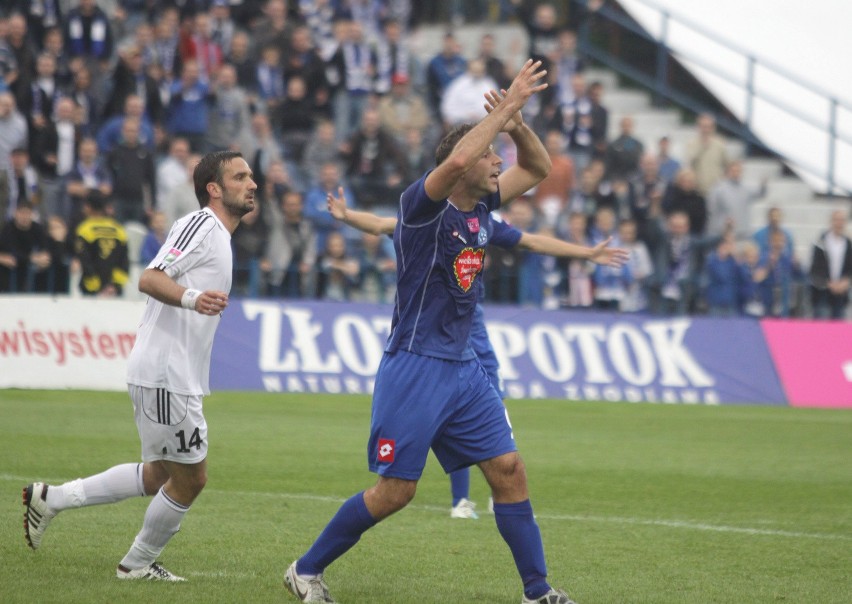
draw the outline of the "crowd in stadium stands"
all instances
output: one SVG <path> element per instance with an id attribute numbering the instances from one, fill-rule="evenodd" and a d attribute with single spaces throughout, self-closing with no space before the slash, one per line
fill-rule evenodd
<path id="1" fill-rule="evenodd" d="M 398 0 L 113 0 L 7 0 L 0 9 L 0 292 L 67 292 L 76 287 L 85 295 L 121 295 L 131 262 L 148 262 L 177 218 L 198 207 L 190 176 L 200 154 L 219 149 L 241 150 L 254 172 L 261 201 L 234 234 L 234 295 L 389 302 L 393 300 L 396 264 L 390 240 L 356 232 L 330 218 L 325 196 L 342 186 L 349 207 L 392 215 L 401 190 L 433 165 L 432 150 L 448 126 L 483 118 L 482 92 L 507 86 L 518 65 L 503 63 L 494 50 L 501 41 L 484 34 L 478 52 L 465 56 L 455 35 L 446 33 L 439 53 L 422 62 L 410 46 L 410 31 L 426 21 L 500 20 L 524 25 L 530 44 L 512 55 L 538 57 L 547 63 L 550 87 L 527 105 L 525 118 L 545 143 L 554 167 L 545 182 L 503 211 L 523 231 L 552 233 L 569 241 L 592 245 L 607 237 L 632 250 L 630 264 L 616 270 L 576 260 L 561 261 L 521 251 L 492 250 L 485 270 L 486 301 L 556 308 L 596 308 L 667 315 L 704 313 L 716 316 L 795 316 L 812 307 L 815 316 L 844 316 L 852 270 L 852 245 L 846 235 L 847 213 L 837 211 L 826 234 L 815 243 L 812 266 L 801 264 L 779 208 L 771 208 L 765 225 L 751 225 L 749 203 L 766 192 L 741 182 L 742 162 L 729 156 L 711 115 L 698 116 L 695 137 L 682 157 L 671 157 L 666 137 L 652 150 L 635 137 L 632 117 L 621 118 L 618 136 L 609 141 L 605 91 L 599 82 L 587 81 L 573 28 L 579 17 L 560 3 L 513 0 L 444 3 Z M 496 145 L 507 166 L 513 162 L 513 146 L 501 138 Z M 141 244 L 127 233 L 148 230 Z"/>

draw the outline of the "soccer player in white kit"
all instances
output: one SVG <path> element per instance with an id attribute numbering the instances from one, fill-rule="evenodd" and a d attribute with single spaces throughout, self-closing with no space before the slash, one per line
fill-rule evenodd
<path id="1" fill-rule="evenodd" d="M 162 567 L 156 560 L 171 537 L 179 530 L 181 520 L 207 481 L 207 428 L 202 409 L 202 397 L 209 394 L 209 369 L 213 340 L 220 318 L 227 305 L 232 276 L 231 236 L 243 216 L 254 209 L 256 184 L 248 164 L 237 152 L 216 152 L 203 157 L 193 172 L 195 190 L 201 209 L 175 222 L 162 248 L 140 277 L 139 290 L 150 296 L 128 362 L 127 381 L 141 443 L 143 463 L 129 463 L 115 466 L 100 474 L 54 486 L 36 481 L 23 489 L 25 535 L 32 549 L 37 549 L 51 520 L 61 511 L 71 508 L 117 502 L 131 497 L 153 495 L 141 529 L 116 571 L 119 579 L 185 580 Z"/>

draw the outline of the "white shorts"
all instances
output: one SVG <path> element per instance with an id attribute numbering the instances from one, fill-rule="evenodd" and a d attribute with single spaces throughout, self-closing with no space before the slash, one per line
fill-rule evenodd
<path id="1" fill-rule="evenodd" d="M 202 404 L 202 396 L 188 396 L 171 393 L 162 388 L 150 388 L 129 384 L 128 390 L 133 403 L 135 419 L 142 446 L 142 459 L 146 462 L 164 460 L 187 464 L 198 463 L 206 458 L 208 449 L 206 420 L 203 415 Z"/>

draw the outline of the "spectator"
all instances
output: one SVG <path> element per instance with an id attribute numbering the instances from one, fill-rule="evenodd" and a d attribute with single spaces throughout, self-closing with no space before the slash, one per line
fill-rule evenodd
<path id="1" fill-rule="evenodd" d="M 402 148 L 403 152 L 402 163 L 404 176 L 403 177 L 403 182 L 412 182 L 432 167 L 434 166 L 434 157 L 426 150 L 430 147 L 424 143 L 422 131 L 415 128 L 410 128 L 406 133 Z"/>
<path id="2" fill-rule="evenodd" d="M 189 153 L 185 161 L 185 178 L 182 182 L 173 185 L 162 199 L 162 203 L 158 201 L 157 209 L 166 216 L 166 231 L 170 230 L 173 224 L 180 218 L 191 212 L 199 209 L 199 204 L 195 192 L 193 180 L 193 173 L 201 158 L 201 155 Z M 185 139 L 173 139 L 182 141 Z"/>
<path id="3" fill-rule="evenodd" d="M 333 162 L 329 162 L 323 165 L 318 181 L 314 182 L 305 194 L 304 209 L 304 216 L 310 221 L 317 236 L 317 248 L 324 250 L 326 246 L 326 240 L 331 233 L 341 231 L 343 223 L 335 219 L 327 210 L 327 195 L 331 194 L 337 196 L 340 188 L 343 188 L 343 196 L 348 208 L 356 208 L 355 198 L 351 190 L 342 183 L 338 166 Z"/>
<path id="4" fill-rule="evenodd" d="M 57 101 L 61 96 L 61 90 L 56 77 L 56 59 L 48 53 L 40 53 L 36 59 L 36 71 L 30 87 L 26 90 L 19 89 L 18 96 L 20 106 L 29 108 L 26 114 L 31 138 L 38 131 L 46 128 L 54 116 L 54 108 Z"/>
<path id="5" fill-rule="evenodd" d="M 154 26 L 154 37 L 152 45 L 154 55 L 152 60 L 162 67 L 165 79 L 171 82 L 181 71 L 181 61 L 178 47 L 180 38 L 178 30 L 178 16 L 175 8 L 167 9 L 162 11 Z"/>
<path id="6" fill-rule="evenodd" d="M 281 60 L 281 51 L 276 45 L 269 45 L 261 49 L 260 59 L 257 63 L 255 79 L 256 85 L 255 93 L 259 103 L 258 111 L 265 111 L 268 115 L 272 115 L 283 100 L 285 95 L 284 69 Z"/>
<path id="7" fill-rule="evenodd" d="M 330 60 L 327 71 L 329 83 L 334 88 L 333 99 L 333 114 L 336 132 L 340 140 L 345 140 L 356 130 L 373 92 L 377 68 L 376 57 L 364 34 L 363 26 L 355 21 L 347 21 L 342 27 L 342 38 L 340 46 Z"/>
<path id="8" fill-rule="evenodd" d="M 11 156 L 11 166 L 8 173 L 9 181 L 9 199 L 10 209 L 8 213 L 12 214 L 18 205 L 29 205 L 35 215 L 37 221 L 41 214 L 42 193 L 37 172 L 30 162 L 30 156 L 26 149 L 19 148 L 12 151 Z"/>
<path id="9" fill-rule="evenodd" d="M 301 76 L 295 75 L 287 81 L 287 90 L 285 98 L 276 111 L 274 116 L 275 128 L 279 134 L 283 149 L 285 158 L 294 167 L 300 165 L 304 155 L 304 151 L 313 129 L 315 110 L 312 100 L 308 96 L 308 91 L 305 81 Z"/>
<path id="10" fill-rule="evenodd" d="M 468 64 L 465 72 L 451 81 L 444 90 L 440 108 L 441 116 L 446 130 L 463 123 L 476 123 L 487 115 L 483 101 L 487 92 L 498 89 L 498 85 L 485 71 L 485 63 L 479 59 L 473 59 Z"/>
<path id="11" fill-rule="evenodd" d="M 122 141 L 107 155 L 106 164 L 112 176 L 113 190 L 111 204 L 113 216 L 120 222 L 135 221 L 145 225 L 155 204 L 156 194 L 156 177 L 153 153 L 144 147 L 139 140 L 140 121 L 135 118 L 126 118 L 122 125 Z M 95 207 L 96 212 L 101 209 Z M 96 206 L 101 204 L 97 201 Z"/>
<path id="12" fill-rule="evenodd" d="M 768 297 L 765 293 L 765 283 L 768 273 L 767 268 L 762 264 L 760 250 L 758 246 L 751 240 L 740 243 L 740 277 L 741 287 L 740 304 L 743 314 L 752 317 L 763 317 L 767 312 L 765 301 Z"/>
<path id="13" fill-rule="evenodd" d="M 73 100 L 76 106 L 75 113 L 75 120 L 83 136 L 96 136 L 97 132 L 99 108 L 99 100 L 92 87 L 92 77 L 91 72 L 86 66 L 79 66 L 72 76 L 72 82 L 65 91 L 65 95 Z"/>
<path id="14" fill-rule="evenodd" d="M 687 162 L 694 171 L 697 179 L 697 187 L 702 196 L 706 196 L 717 182 L 721 181 L 729 162 L 729 158 L 724 140 L 716 134 L 716 125 L 715 118 L 707 112 L 698 116 L 696 136 L 688 143 L 687 152 Z"/>
<path id="15" fill-rule="evenodd" d="M 229 0 L 212 0 L 210 8 L 209 17 L 208 28 L 210 40 L 224 53 L 231 48 L 231 44 L 237 28 L 235 22 L 231 17 Z"/>
<path id="16" fill-rule="evenodd" d="M 798 285 L 803 275 L 797 259 L 787 246 L 787 239 L 784 233 L 780 231 L 774 231 L 769 238 L 769 250 L 761 260 L 767 271 L 767 276 L 764 282 L 764 304 L 767 315 L 774 317 L 790 317 L 796 309 L 798 297 Z"/>
<path id="17" fill-rule="evenodd" d="M 267 174 L 272 164 L 283 161 L 280 145 L 273 135 L 271 125 L 267 113 L 258 111 L 251 118 L 250 131 L 240 142 L 240 147 L 244 156 L 251 167 L 253 172 L 253 177 L 258 186 L 259 191 L 263 190 Z"/>
<path id="18" fill-rule="evenodd" d="M 736 240 L 740 241 L 750 238 L 753 231 L 750 218 L 751 210 L 751 203 L 765 195 L 766 191 L 766 180 L 764 179 L 758 188 L 748 186 L 741 182 L 743 164 L 740 160 L 734 160 L 729 163 L 726 172 L 726 178 L 717 183 L 711 190 L 707 198 L 708 216 L 707 235 L 714 238 L 721 237 L 727 229 L 732 228 Z"/>
<path id="19" fill-rule="evenodd" d="M 657 160 L 659 168 L 659 176 L 667 184 L 672 181 L 681 167 L 680 163 L 670 155 L 670 141 L 667 136 L 663 136 L 658 141 L 657 156 Z"/>
<path id="20" fill-rule="evenodd" d="M 352 299 L 353 292 L 356 286 L 360 269 L 358 261 L 348 252 L 346 240 L 340 232 L 333 232 L 328 235 L 322 256 L 319 257 L 317 264 L 317 299 L 336 301 L 347 301 Z"/>
<path id="21" fill-rule="evenodd" d="M 664 316 L 685 315 L 692 307 L 694 294 L 695 274 L 699 250 L 691 233 L 689 214 L 681 210 L 676 210 L 667 215 L 664 237 L 655 261 L 654 282 L 651 292 L 652 296 L 651 307 L 656 313 Z"/>
<path id="22" fill-rule="evenodd" d="M 164 110 L 159 88 L 159 83 L 147 73 L 143 58 L 142 50 L 134 41 L 120 45 L 118 53 L 118 62 L 112 75 L 112 90 L 104 109 L 104 117 L 111 117 L 119 115 L 123 112 L 127 113 L 126 104 L 127 99 L 132 95 L 138 96 L 142 104 L 141 111 L 152 125 L 161 123 L 164 115 Z"/>
<path id="23" fill-rule="evenodd" d="M 0 292 L 21 293 L 33 291 L 36 272 L 46 270 L 50 264 L 48 236 L 43 226 L 34 219 L 34 211 L 30 203 L 22 201 L 14 209 L 13 217 L 0 230 Z"/>
<path id="24" fill-rule="evenodd" d="M 190 153 L 190 149 L 188 141 L 180 136 L 170 139 L 168 154 L 156 165 L 156 175 L 157 207 L 161 208 L 173 188 L 185 182 L 190 176 L 187 171 L 187 160 Z M 156 252 L 159 248 L 152 251 Z"/>
<path id="25" fill-rule="evenodd" d="M 6 41 L 2 31 L 0 29 L 0 92 L 4 92 L 10 89 L 18 77 L 18 66 L 16 57 L 11 48 Z"/>
<path id="26" fill-rule="evenodd" d="M 245 136 L 250 127 L 249 100 L 246 91 L 238 85 L 235 68 L 228 63 L 220 67 L 212 91 L 212 117 L 206 137 L 206 148 L 217 150 L 226 150 L 233 149 L 236 143 Z"/>
<path id="27" fill-rule="evenodd" d="M 590 262 L 576 258 L 567 258 L 560 261 L 561 265 L 565 268 L 564 274 L 566 278 L 563 285 L 567 287 L 566 294 L 561 302 L 561 306 L 575 309 L 590 308 L 593 303 L 593 290 L 591 276 L 594 267 Z M 590 242 L 587 234 L 588 222 L 587 214 L 579 212 L 572 212 L 568 220 L 568 231 L 566 241 L 579 245 L 589 246 Z"/>
<path id="28" fill-rule="evenodd" d="M 652 153 L 645 153 L 640 161 L 640 174 L 630 182 L 630 213 L 636 224 L 638 238 L 644 242 L 651 251 L 655 249 L 660 239 L 660 218 L 662 214 L 662 203 L 667 184 L 660 174 L 657 156 Z"/>
<path id="29" fill-rule="evenodd" d="M 312 225 L 303 215 L 303 197 L 298 191 L 290 190 L 285 193 L 281 202 L 282 220 L 272 225 L 268 247 L 268 255 L 270 263 L 269 281 L 270 293 L 274 296 L 289 298 L 301 298 L 308 297 L 314 292 L 313 281 L 317 257 L 317 237 Z"/>
<path id="30" fill-rule="evenodd" d="M 618 229 L 620 246 L 629 252 L 628 264 L 632 277 L 632 281 L 627 287 L 618 307 L 621 312 L 643 312 L 647 310 L 648 304 L 648 294 L 647 290 L 649 282 L 653 275 L 654 268 L 651 255 L 645 243 L 638 238 L 638 230 L 636 222 L 631 219 L 621 220 Z"/>
<path id="31" fill-rule="evenodd" d="M 210 17 L 206 12 L 197 12 L 191 20 L 190 29 L 182 32 L 178 47 L 181 59 L 185 68 L 187 63 L 192 61 L 197 65 L 198 73 L 198 81 L 208 86 L 215 81 L 219 69 L 224 61 L 223 47 L 212 38 L 212 31 Z"/>
<path id="32" fill-rule="evenodd" d="M 106 201 L 98 192 L 93 192 L 86 198 L 85 205 L 87 217 L 77 226 L 74 250 L 81 267 L 80 291 L 87 296 L 112 297 L 120 296 L 128 279 L 129 264 L 126 233 L 122 225 L 106 215 Z"/>
<path id="33" fill-rule="evenodd" d="M 107 166 L 100 161 L 99 152 L 96 140 L 92 138 L 82 138 L 77 147 L 77 160 L 70 171 L 64 179 L 64 215 L 70 232 L 76 232 L 76 226 L 84 219 L 84 202 L 90 190 L 97 190 L 103 197 L 108 198 L 113 192 L 112 177 Z"/>
<path id="34" fill-rule="evenodd" d="M 377 206 L 395 206 L 401 186 L 403 167 L 401 161 L 401 154 L 391 135 L 381 129 L 378 111 L 369 109 L 364 112 L 360 128 L 343 147 L 342 157 L 346 163 L 346 175 L 359 205 L 371 209 Z"/>
<path id="35" fill-rule="evenodd" d="M 47 218 L 47 249 L 50 259 L 48 269 L 35 273 L 35 291 L 42 293 L 55 294 L 68 294 L 70 290 L 70 268 L 73 256 L 69 240 L 66 222 L 59 216 L 53 215 Z"/>
<path id="36" fill-rule="evenodd" d="M 261 203 L 267 203 L 258 198 L 252 211 L 243 216 L 239 225 L 232 237 L 232 244 L 234 252 L 234 271 L 232 291 L 235 295 L 256 298 L 265 293 L 263 284 L 262 275 L 269 270 L 269 262 L 267 258 L 267 250 L 269 231 L 268 225 L 263 218 Z"/>
<path id="37" fill-rule="evenodd" d="M 594 81 L 589 86 L 587 94 L 591 107 L 591 123 L 589 131 L 591 137 L 593 150 L 593 157 L 600 158 L 604 157 L 606 152 L 609 117 L 608 109 L 602 104 L 603 90 L 603 86 L 600 82 Z"/>
<path id="38" fill-rule="evenodd" d="M 662 209 L 667 217 L 677 212 L 684 212 L 689 216 L 690 234 L 697 239 L 694 243 L 699 244 L 705 233 L 707 220 L 707 205 L 704 197 L 697 188 L 696 174 L 692 169 L 684 168 L 678 174 L 675 179 L 666 190 L 662 203 Z"/>
<path id="39" fill-rule="evenodd" d="M 831 216 L 830 229 L 821 235 L 818 241 L 813 244 L 812 262 L 809 273 L 811 300 L 814 316 L 820 318 L 840 319 L 844 317 L 849 303 L 849 292 L 852 279 L 852 241 L 846 234 L 847 215 L 845 210 L 833 210 Z"/>
<path id="40" fill-rule="evenodd" d="M 322 168 L 326 163 L 335 163 L 342 172 L 342 164 L 339 157 L 339 150 L 336 140 L 333 121 L 328 120 L 319 120 L 306 145 L 302 165 L 303 171 L 309 182 L 313 183 L 319 180 Z"/>
<path id="41" fill-rule="evenodd" d="M 364 231 L 361 235 L 360 245 L 358 249 L 359 274 L 358 281 L 361 294 L 365 301 L 384 303 L 392 301 L 396 283 L 396 261 L 392 253 L 383 245 L 385 237 Z"/>
<path id="42" fill-rule="evenodd" d="M 407 78 L 419 90 L 423 89 L 422 74 L 424 70 L 416 55 L 412 50 L 402 22 L 395 19 L 386 19 L 382 27 L 383 35 L 379 37 L 377 45 L 377 61 L 378 79 L 376 91 L 381 94 L 385 94 L 390 90 L 395 78 Z"/>
<path id="43" fill-rule="evenodd" d="M 17 106 L 21 109 L 21 113 L 25 113 L 24 109 L 29 107 L 27 102 L 35 78 L 36 62 L 36 48 L 32 40 L 27 34 L 27 23 L 25 17 L 18 13 L 14 13 L 7 20 L 7 29 L 6 44 L 14 56 L 14 61 L 17 67 L 17 76 L 8 89 L 14 94 Z"/>
<path id="44" fill-rule="evenodd" d="M 24 2 L 23 5 L 27 7 L 25 13 L 27 24 L 27 29 L 32 40 L 36 40 L 39 44 L 45 39 L 49 31 L 53 30 L 58 31 L 63 22 L 63 12 L 59 2 L 55 1 L 43 1 L 38 1 Z"/>
<path id="45" fill-rule="evenodd" d="M 392 86 L 389 94 L 385 96 L 379 101 L 378 110 L 382 127 L 393 136 L 400 145 L 404 145 L 409 129 L 416 129 L 422 134 L 430 123 L 430 116 L 428 108 L 422 97 L 411 89 L 409 76 L 401 74 L 395 74 L 392 79 Z"/>
<path id="46" fill-rule="evenodd" d="M 618 310 L 621 302 L 625 297 L 633 279 L 629 266 L 626 262 L 625 264 L 619 267 L 606 267 L 606 271 L 602 265 L 595 265 L 592 275 L 592 279 L 594 294 L 594 307 L 605 310 Z M 602 206 L 597 209 L 594 216 L 594 224 L 591 230 L 589 239 L 592 246 L 612 238 L 616 241 L 613 245 L 621 247 L 621 243 L 617 238 L 617 224 L 615 211 L 610 206 Z"/>
<path id="47" fill-rule="evenodd" d="M 526 28 L 529 39 L 529 47 L 527 55 L 535 60 L 543 60 L 545 69 L 550 69 L 550 61 L 558 47 L 559 39 L 559 30 L 556 11 L 554 6 L 548 3 L 537 4 L 534 8 L 529 7 L 531 3 L 524 0 L 510 0 L 520 20 Z"/>
<path id="48" fill-rule="evenodd" d="M 549 256 L 546 258 L 540 254 L 533 253 L 518 247 L 517 264 L 517 294 L 510 302 L 539 307 L 543 304 L 543 295 L 545 287 L 545 260 L 554 264 L 556 260 Z M 516 199 L 508 208 L 507 219 L 518 230 L 528 233 L 535 233 L 539 231 L 539 219 L 532 201 L 529 197 L 524 196 Z"/>
<path id="49" fill-rule="evenodd" d="M 119 144 L 122 134 L 123 125 L 126 119 L 131 118 L 139 121 L 139 143 L 150 150 L 154 149 L 156 144 L 154 126 L 150 120 L 145 114 L 145 105 L 142 97 L 136 94 L 130 94 L 124 99 L 124 113 L 108 118 L 97 134 L 98 150 L 104 154 L 108 154 Z"/>
<path id="50" fill-rule="evenodd" d="M 582 73 L 575 73 L 571 79 L 571 102 L 560 103 L 561 128 L 568 140 L 568 148 L 576 169 L 579 173 L 588 165 L 594 152 L 594 120 L 593 113 L 594 107 L 588 94 L 585 77 Z"/>
<path id="51" fill-rule="evenodd" d="M 67 98 L 59 98 L 55 110 L 56 120 L 44 119 L 41 126 L 30 128 L 29 154 L 38 176 L 38 182 L 41 193 L 39 212 L 43 217 L 62 213 L 61 205 L 61 189 L 59 177 L 67 173 L 73 163 L 78 134 L 74 119 L 74 102 Z M 59 165 L 61 155 L 62 165 Z"/>
<path id="52" fill-rule="evenodd" d="M 476 58 L 483 63 L 485 74 L 497 83 L 498 90 L 507 89 L 511 83 L 512 75 L 503 61 L 496 56 L 496 45 L 494 36 L 490 33 L 484 33 L 480 40 L 479 52 Z"/>
<path id="53" fill-rule="evenodd" d="M 97 5 L 97 0 L 79 0 L 79 5 L 69 11 L 64 23 L 64 37 L 70 49 L 71 56 L 84 58 L 89 62 L 97 62 L 100 66 L 100 71 L 104 70 L 113 53 L 113 39 L 107 14 Z"/>
<path id="54" fill-rule="evenodd" d="M 768 255 L 772 235 L 776 232 L 781 232 L 786 240 L 786 244 L 784 252 L 787 256 L 792 256 L 794 248 L 793 236 L 791 232 L 782 226 L 783 215 L 779 206 L 771 206 L 767 212 L 767 224 L 755 232 L 753 236 L 754 241 L 758 244 L 761 256 Z"/>
<path id="55" fill-rule="evenodd" d="M 443 37 L 442 49 L 440 53 L 432 58 L 427 66 L 427 90 L 429 104 L 436 119 L 440 119 L 441 115 L 440 107 L 444 92 L 451 81 L 463 74 L 467 67 L 467 62 L 461 54 L 460 45 L 453 33 L 449 32 Z"/>
<path id="56" fill-rule="evenodd" d="M 263 15 L 252 28 L 252 37 L 256 42 L 257 48 L 265 48 L 271 46 L 276 46 L 283 57 L 286 50 L 288 41 L 291 35 L 292 27 L 287 14 L 287 4 L 285 0 L 268 0 L 263 7 Z"/>
<path id="57" fill-rule="evenodd" d="M 189 141 L 192 150 L 199 153 L 205 150 L 205 136 L 209 127 L 209 87 L 207 83 L 201 80 L 198 63 L 193 60 L 186 60 L 183 64 L 181 78 L 172 84 L 169 106 L 167 110 L 166 129 L 171 136 L 183 136 Z"/>
<path id="58" fill-rule="evenodd" d="M 644 152 L 644 145 L 634 135 L 634 119 L 630 116 L 624 116 L 620 122 L 620 134 L 606 148 L 606 175 L 612 180 L 618 179 L 629 180 L 638 176 L 640 160 Z"/>
<path id="59" fill-rule="evenodd" d="M 226 53 L 226 57 L 229 64 L 233 65 L 237 75 L 237 85 L 241 87 L 248 95 L 253 107 L 257 101 L 258 79 L 257 81 L 258 70 L 258 63 L 251 54 L 250 41 L 248 34 L 244 31 L 237 30 L 232 37 L 230 48 Z"/>
<path id="60" fill-rule="evenodd" d="M 572 29 L 563 29 L 559 31 L 557 44 L 549 57 L 550 67 L 555 73 L 555 81 L 560 95 L 560 102 L 564 104 L 572 103 L 573 99 L 571 83 L 573 75 L 584 71 L 584 61 L 577 53 L 577 35 Z"/>
<path id="61" fill-rule="evenodd" d="M 293 31 L 283 63 L 285 81 L 289 83 L 292 79 L 297 77 L 303 79 L 306 89 L 306 97 L 314 111 L 324 115 L 330 113 L 328 85 L 325 74 L 325 64 L 313 47 L 309 29 L 305 26 L 297 26 Z"/>
<path id="62" fill-rule="evenodd" d="M 153 260 L 164 243 L 169 230 L 166 214 L 161 211 L 154 211 L 151 215 L 148 231 L 143 239 L 139 252 L 139 264 L 146 266 Z"/>
<path id="63" fill-rule="evenodd" d="M 734 255 L 735 242 L 731 233 L 720 238 L 714 249 L 708 255 L 704 264 L 703 273 L 703 297 L 709 315 L 715 317 L 732 317 L 738 315 L 741 307 L 741 293 L 743 289 L 741 268 Z"/>
<path id="64" fill-rule="evenodd" d="M 26 119 L 16 110 L 14 96 L 8 92 L 0 92 L 0 225 L 11 215 L 10 209 L 14 209 L 15 199 L 10 199 L 10 188 L 12 184 L 9 180 L 9 174 L 11 166 L 11 154 L 14 149 L 25 147 L 27 142 L 28 129 Z"/>

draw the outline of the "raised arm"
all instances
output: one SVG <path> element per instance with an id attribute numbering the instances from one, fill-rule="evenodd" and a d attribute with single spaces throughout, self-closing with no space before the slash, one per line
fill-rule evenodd
<path id="1" fill-rule="evenodd" d="M 388 234 L 392 234 L 395 228 L 397 221 L 396 217 L 381 217 L 367 212 L 348 209 L 346 203 L 342 186 L 338 190 L 338 196 L 336 197 L 330 193 L 327 194 L 327 203 L 330 214 L 336 219 L 361 231 L 377 235 Z"/>
<path id="2" fill-rule="evenodd" d="M 517 148 L 517 164 L 509 168 L 499 176 L 501 203 L 505 204 L 523 194 L 543 180 L 549 174 L 552 164 L 550 158 L 544 146 L 538 136 L 525 124 L 521 112 L 517 111 L 506 123 L 503 130 L 509 134 Z M 506 91 L 497 92 L 492 91 L 486 95 L 486 109 L 490 115 L 505 99 Z"/>
<path id="3" fill-rule="evenodd" d="M 606 265 L 617 267 L 621 266 L 628 260 L 629 252 L 625 249 L 608 247 L 612 240 L 611 237 L 592 247 L 584 246 L 566 242 L 551 236 L 523 232 L 518 243 L 518 247 L 540 254 L 558 257 L 569 257 L 589 260 L 597 264 Z"/>
<path id="4" fill-rule="evenodd" d="M 548 84 L 539 82 L 546 75 L 546 71 L 540 70 L 541 62 L 534 62 L 530 59 L 524 64 L 500 102 L 487 113 L 489 114 L 461 138 L 447 158 L 428 175 L 425 182 L 425 190 L 429 198 L 435 201 L 442 201 L 450 194 L 458 182 L 474 165 L 489 148 L 497 134 L 502 131 L 514 114 L 520 111 L 533 94 L 546 88 Z"/>

